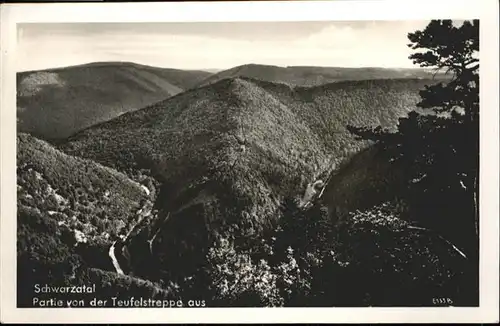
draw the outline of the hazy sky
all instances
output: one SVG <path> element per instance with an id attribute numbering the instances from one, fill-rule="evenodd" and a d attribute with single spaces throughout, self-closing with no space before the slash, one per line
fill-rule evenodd
<path id="1" fill-rule="evenodd" d="M 356 67 L 364 66 L 379 67 L 413 67 L 408 57 L 411 52 L 407 45 L 407 33 L 424 28 L 429 21 L 366 21 L 344 22 L 269 22 L 193 23 L 46 23 L 18 24 L 17 71 L 24 71 L 66 66 L 98 61 L 129 61 L 161 67 L 185 69 L 225 69 L 247 63 L 267 64 L 280 66 L 299 65 Z"/>

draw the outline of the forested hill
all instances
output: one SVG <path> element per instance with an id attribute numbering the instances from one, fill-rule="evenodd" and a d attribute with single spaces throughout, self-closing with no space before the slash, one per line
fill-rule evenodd
<path id="1" fill-rule="evenodd" d="M 207 85 L 221 80 L 226 78 L 245 77 L 253 78 L 265 81 L 285 83 L 298 86 L 316 86 L 339 81 L 362 80 L 385 79 L 428 79 L 432 78 L 441 79 L 446 79 L 450 77 L 440 72 L 433 76 L 432 72 L 423 69 L 415 68 L 381 68 L 361 67 L 357 68 L 335 67 L 299 66 L 293 66 L 283 67 L 270 65 L 254 64 L 246 64 L 218 72 L 208 77 L 199 84 L 202 85 Z"/>
<path id="2" fill-rule="evenodd" d="M 63 138 L 94 124 L 114 118 L 126 112 L 138 109 L 177 94 L 193 86 L 211 74 L 204 71 L 187 71 L 154 67 L 125 62 L 102 62 L 76 66 L 38 71 L 21 72 L 17 74 L 17 103 L 18 131 L 27 132 L 45 139 Z"/>
<path id="3" fill-rule="evenodd" d="M 276 210 L 284 197 L 301 196 L 306 184 L 319 177 L 325 177 L 337 163 L 358 151 L 367 144 L 356 141 L 346 129 L 347 125 L 373 125 L 394 126 L 398 118 L 414 108 L 418 98 L 418 92 L 428 81 L 416 79 L 341 82 L 310 88 L 293 87 L 245 78 L 231 78 L 203 87 L 188 91 L 153 105 L 81 131 L 60 145 L 61 149 L 70 154 L 85 157 L 127 173 L 142 169 L 163 185 L 158 196 L 165 214 L 171 213 L 162 238 L 172 242 L 169 248 L 177 248 L 175 243 L 181 238 L 190 248 L 212 229 L 228 223 L 240 224 L 251 234 L 257 234 L 276 220 Z M 175 249 L 175 255 L 183 255 L 183 250 Z"/>
<path id="4" fill-rule="evenodd" d="M 307 155 L 323 147 L 334 148 L 333 157 L 338 160 L 350 151 L 355 152 L 358 148 L 353 136 L 347 130 L 347 125 L 395 127 L 399 117 L 416 108 L 419 90 L 433 81 L 418 79 L 398 79 L 351 81 L 340 82 L 314 87 L 295 87 L 279 83 L 267 82 L 250 78 L 228 78 L 211 85 L 191 90 L 152 105 L 86 129 L 59 143 L 63 150 L 94 159 L 107 165 L 122 168 L 151 168 L 153 159 L 161 157 L 177 159 L 183 152 L 169 150 L 171 146 L 188 151 L 192 150 L 192 145 L 211 142 L 226 135 L 236 135 L 240 143 L 244 138 L 253 139 L 260 146 L 280 146 L 277 141 L 286 143 L 286 138 L 282 139 L 280 131 L 286 134 L 303 134 L 307 140 L 299 140 L 272 151 L 278 153 L 288 146 L 299 146 L 303 152 L 281 153 L 281 159 L 289 161 L 302 161 L 306 165 L 314 165 L 314 155 Z M 106 153 L 100 149 L 107 148 Z"/>
<path id="5" fill-rule="evenodd" d="M 17 282 L 17 302 L 20 307 L 33 307 L 34 285 L 44 286 L 46 284 L 51 287 L 96 284 L 96 298 L 107 300 L 112 296 L 128 293 L 132 291 L 145 297 L 165 298 L 170 292 L 148 281 L 116 274 L 108 254 L 109 245 L 121 235 L 128 232 L 128 228 L 136 217 L 136 212 L 141 206 L 154 201 L 155 194 L 154 185 L 146 179 L 139 183 L 114 170 L 91 161 L 66 155 L 45 142 L 26 134 L 20 133 L 17 137 Z M 82 295 L 63 293 L 43 293 L 36 296 L 40 301 L 55 298 L 66 300 L 75 299 L 82 299 Z M 88 300 L 88 295 L 83 295 L 84 299 Z"/>

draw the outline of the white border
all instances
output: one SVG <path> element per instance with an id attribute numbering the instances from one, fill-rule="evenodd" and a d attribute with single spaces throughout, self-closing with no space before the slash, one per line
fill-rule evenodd
<path id="1" fill-rule="evenodd" d="M 496 0 L 415 0 L 349 1 L 240 2 L 152 3 L 17 4 L 1 6 L 0 87 L 1 94 L 0 119 L 0 155 L 1 271 L 1 298 L 1 322 L 46 322 L 59 323 L 90 322 L 135 322 L 139 323 L 178 322 L 295 322 L 318 323 L 322 322 L 363 323 L 397 322 L 418 323 L 436 322 L 477 323 L 498 322 L 498 270 L 499 266 L 498 253 L 499 184 L 498 163 L 499 120 L 498 77 L 498 4 Z M 15 172 L 16 142 L 15 134 L 16 128 L 15 69 L 16 23 L 41 22 L 98 22 L 261 21 L 315 21 L 338 20 L 412 20 L 434 18 L 471 19 L 480 17 L 481 67 L 481 160 L 480 193 L 481 215 L 480 225 L 481 239 L 481 299 L 479 308 L 243 308 L 158 309 L 19 309 L 15 307 L 16 279 L 16 176 Z"/>

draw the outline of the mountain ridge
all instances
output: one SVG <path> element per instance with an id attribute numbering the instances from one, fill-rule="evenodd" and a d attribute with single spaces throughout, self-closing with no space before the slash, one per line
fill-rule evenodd
<path id="1" fill-rule="evenodd" d="M 202 71 L 186 71 L 148 66 L 125 62 L 100 62 L 81 65 L 36 71 L 21 72 L 17 74 L 17 99 L 18 129 L 23 132 L 28 132 L 41 138 L 48 139 L 64 138 L 75 132 L 99 122 L 106 121 L 126 112 L 132 111 L 182 92 L 210 74 Z"/>
<path id="2" fill-rule="evenodd" d="M 372 67 L 330 67 L 308 66 L 281 66 L 250 63 L 241 65 L 215 73 L 204 80 L 196 86 L 201 86 L 212 83 L 224 78 L 233 77 L 246 77 L 258 79 L 266 81 L 286 83 L 291 85 L 304 86 L 316 86 L 337 81 L 352 80 L 410 78 L 418 78 L 429 79 L 433 74 L 425 69 L 417 68 L 394 68 Z M 434 77 L 446 79 L 450 77 L 442 73 L 438 73 Z"/>

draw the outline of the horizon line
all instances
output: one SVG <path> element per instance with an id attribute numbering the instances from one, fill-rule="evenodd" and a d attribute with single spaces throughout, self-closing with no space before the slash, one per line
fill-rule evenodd
<path id="1" fill-rule="evenodd" d="M 123 60 L 105 60 L 101 61 L 92 61 L 71 65 L 58 66 L 36 69 L 19 70 L 15 73 L 21 73 L 43 71 L 64 69 L 91 65 L 96 64 L 129 64 L 154 68 L 190 71 L 204 71 L 212 73 L 216 71 L 215 73 L 239 67 L 256 65 L 254 66 L 261 66 L 281 68 L 296 68 L 300 67 L 321 68 L 359 69 L 390 69 L 395 70 L 399 69 L 412 70 L 430 70 L 429 68 L 421 67 L 415 65 L 411 67 L 406 67 L 396 66 L 392 67 L 380 66 L 324 66 L 307 64 L 297 65 L 277 65 L 251 62 L 223 68 L 185 68 L 175 67 L 159 66 L 131 61 Z"/>

